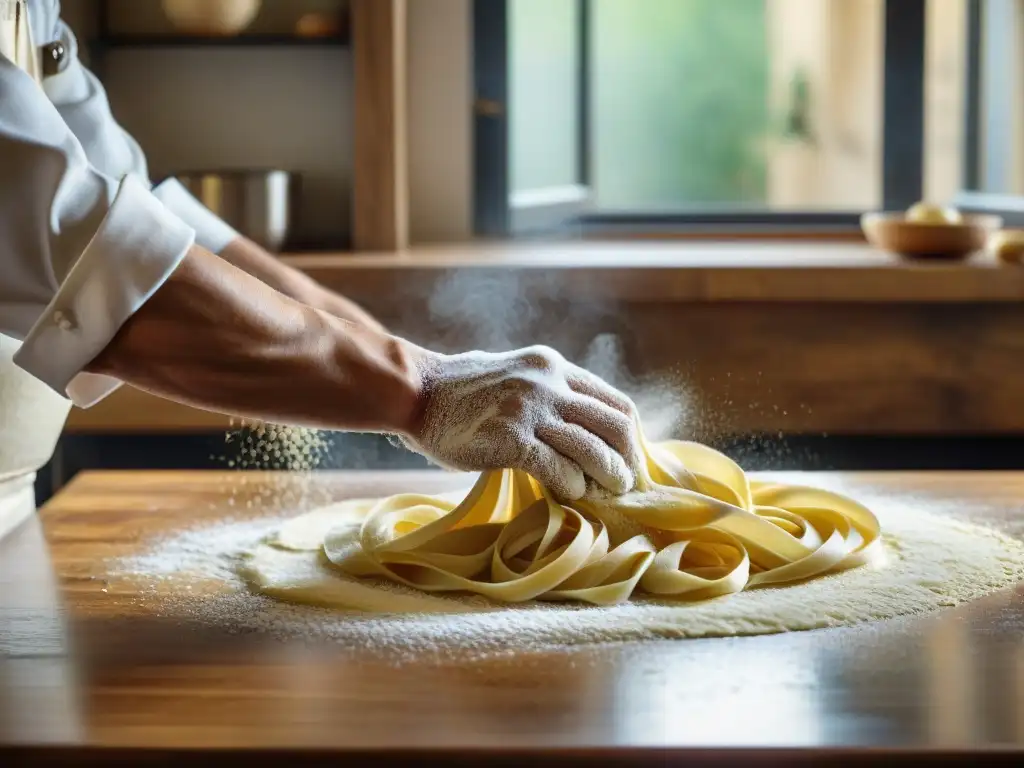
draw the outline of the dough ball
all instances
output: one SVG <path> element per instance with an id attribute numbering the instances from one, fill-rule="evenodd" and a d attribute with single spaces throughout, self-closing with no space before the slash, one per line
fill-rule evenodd
<path id="1" fill-rule="evenodd" d="M 906 220 L 914 223 L 937 224 L 960 224 L 963 220 L 962 216 L 958 210 L 952 207 L 944 207 L 925 202 L 917 202 L 906 213 Z"/>
<path id="2" fill-rule="evenodd" d="M 994 233 L 989 240 L 988 249 L 1000 262 L 1017 264 L 1024 263 L 1024 229 L 1008 229 Z"/>

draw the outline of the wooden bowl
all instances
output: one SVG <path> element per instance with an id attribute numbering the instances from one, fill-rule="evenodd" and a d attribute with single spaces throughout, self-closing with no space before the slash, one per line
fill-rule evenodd
<path id="1" fill-rule="evenodd" d="M 238 34 L 250 25 L 260 10 L 263 0 L 162 0 L 162 7 L 165 14 L 175 27 L 186 33 L 203 36 L 232 36 Z"/>
<path id="2" fill-rule="evenodd" d="M 861 219 L 861 227 L 870 244 L 876 247 L 908 258 L 953 260 L 965 258 L 985 248 L 990 235 L 1001 228 L 1002 220 L 999 216 L 980 214 L 963 214 L 960 223 L 930 223 L 907 221 L 904 212 L 865 213 Z"/>

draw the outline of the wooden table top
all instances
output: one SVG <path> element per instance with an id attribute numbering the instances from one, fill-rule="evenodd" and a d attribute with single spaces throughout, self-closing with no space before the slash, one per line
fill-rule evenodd
<path id="1" fill-rule="evenodd" d="M 389 763 L 431 756 L 453 764 L 604 764 L 659 765 L 728 760 L 821 759 L 869 761 L 882 749 L 904 757 L 935 750 L 969 759 L 972 751 L 1024 749 L 1024 588 L 937 614 L 851 628 L 747 638 L 649 642 L 491 654 L 453 652 L 440 658 L 392 658 L 388 653 L 263 634 L 243 634 L 148 610 L 146 601 L 109 573 L 110 558 L 144 551 L 148 539 L 225 515 L 263 515 L 258 504 L 246 505 L 281 479 L 272 475 L 186 472 L 124 472 L 81 474 L 50 504 L 0 544 L 0 765 L 162 764 L 172 759 L 205 765 L 268 757 L 292 765 L 362 765 L 387 757 Z M 1016 535 L 1024 532 L 1024 473 L 866 473 L 842 475 L 849 488 L 961 502 L 965 514 L 985 518 Z M 435 472 L 326 473 L 302 482 L 330 499 L 409 489 L 438 490 L 465 481 Z M 230 490 L 236 494 L 235 506 L 224 504 Z"/>

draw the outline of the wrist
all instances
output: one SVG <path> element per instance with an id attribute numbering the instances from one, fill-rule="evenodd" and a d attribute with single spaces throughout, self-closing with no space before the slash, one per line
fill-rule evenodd
<path id="1" fill-rule="evenodd" d="M 389 434 L 415 439 L 421 430 L 426 400 L 426 386 L 422 371 L 426 352 L 404 339 L 341 319 L 320 310 L 306 308 L 327 333 L 332 349 L 330 354 L 335 406 L 330 420 L 335 423 L 334 428 L 351 429 Z"/>
<path id="2" fill-rule="evenodd" d="M 392 337 L 392 355 L 399 369 L 403 371 L 403 392 L 398 402 L 391 430 L 394 434 L 414 440 L 422 433 L 428 399 L 428 386 L 429 378 L 426 374 L 429 370 L 432 353 L 412 343 L 397 337 Z"/>

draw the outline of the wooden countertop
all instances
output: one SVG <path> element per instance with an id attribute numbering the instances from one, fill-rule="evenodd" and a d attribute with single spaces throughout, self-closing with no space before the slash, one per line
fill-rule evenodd
<path id="1" fill-rule="evenodd" d="M 845 629 L 750 638 L 638 643 L 485 655 L 453 652 L 440 658 L 395 658 L 388 653 L 263 635 L 240 634 L 196 622 L 184 608 L 178 615 L 154 614 L 145 595 L 109 573 L 108 559 L 138 552 L 162 534 L 215 518 L 265 514 L 242 503 L 268 490 L 281 476 L 216 473 L 135 473 L 83 474 L 42 511 L 0 544 L 0 764 L 88 765 L 177 763 L 222 765 L 268 757 L 283 765 L 376 765 L 382 759 L 429 757 L 454 765 L 592 764 L 683 765 L 740 758 L 756 765 L 785 757 L 859 762 L 943 751 L 969 764 L 976 749 L 1024 749 L 1024 591 L 1019 590 L 929 616 Z M 984 518 L 1015 532 L 1024 531 L 1024 473 L 845 474 L 849 487 L 962 502 L 963 514 Z M 436 490 L 461 481 L 447 474 L 421 473 L 325 473 L 304 486 L 329 498 L 411 489 Z M 239 494 L 235 507 L 225 505 L 230 488 Z"/>
<path id="2" fill-rule="evenodd" d="M 909 261 L 862 244 L 803 240 L 790 242 L 627 242 L 595 241 L 487 243 L 424 246 L 397 253 L 291 255 L 282 258 L 324 284 L 365 297 L 427 284 L 441 273 L 465 269 L 517 273 L 522 288 L 529 290 L 532 280 L 543 289 L 553 279 L 571 280 L 574 294 L 580 298 L 646 303 L 671 301 L 846 302 L 1004 302 L 1024 299 L 1024 269 L 1003 265 L 982 253 L 964 262 Z"/>

